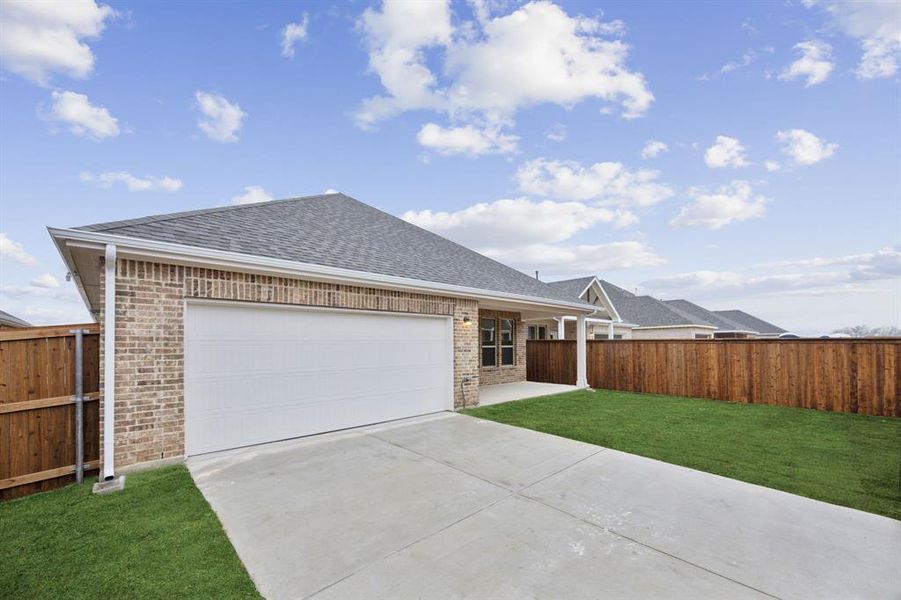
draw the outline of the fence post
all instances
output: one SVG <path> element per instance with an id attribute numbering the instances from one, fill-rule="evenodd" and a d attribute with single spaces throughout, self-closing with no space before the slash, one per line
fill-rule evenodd
<path id="1" fill-rule="evenodd" d="M 83 390 L 83 329 L 77 329 L 72 331 L 75 335 L 75 465 L 76 483 L 80 484 L 83 482 L 84 470 L 84 428 L 83 403 L 84 399 Z"/>

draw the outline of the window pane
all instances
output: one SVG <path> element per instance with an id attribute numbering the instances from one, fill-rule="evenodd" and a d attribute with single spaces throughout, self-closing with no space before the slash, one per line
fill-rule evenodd
<path id="1" fill-rule="evenodd" d="M 501 319 L 501 345 L 513 345 L 513 336 L 514 320 L 510 319 Z"/>
<path id="2" fill-rule="evenodd" d="M 534 326 L 529 326 L 527 332 L 527 338 L 528 340 L 532 340 L 536 339 L 536 327 Z"/>
<path id="3" fill-rule="evenodd" d="M 482 345 L 494 345 L 496 340 L 495 336 L 496 322 L 494 319 L 481 319 L 481 335 Z"/>
<path id="4" fill-rule="evenodd" d="M 502 347 L 501 352 L 501 365 L 510 365 L 514 364 L 514 348 L 511 346 L 507 347 Z"/>
<path id="5" fill-rule="evenodd" d="M 538 329 L 538 339 L 543 340 L 547 338 L 547 330 L 546 326 L 539 326 Z"/>
<path id="6" fill-rule="evenodd" d="M 489 347 L 482 347 L 482 366 L 489 367 L 496 366 L 496 348 L 493 346 Z"/>

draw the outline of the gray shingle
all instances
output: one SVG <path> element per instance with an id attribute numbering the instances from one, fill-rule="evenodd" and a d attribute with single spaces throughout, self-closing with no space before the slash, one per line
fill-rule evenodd
<path id="1" fill-rule="evenodd" d="M 659 300 L 649 296 L 638 296 L 605 280 L 600 280 L 601 284 L 623 321 L 645 327 L 656 326 L 705 325 L 678 313 Z"/>
<path id="2" fill-rule="evenodd" d="M 711 311 L 716 314 L 729 319 L 744 326 L 744 327 L 762 334 L 777 334 L 786 333 L 786 330 L 771 323 L 765 321 L 755 316 L 740 310 L 735 309 L 733 310 L 723 310 Z"/>
<path id="3" fill-rule="evenodd" d="M 0 310 L 0 325 L 11 327 L 31 327 L 31 324 L 7 312 Z"/>
<path id="4" fill-rule="evenodd" d="M 683 299 L 672 300 L 664 301 L 664 303 L 677 312 L 690 319 L 694 319 L 698 322 L 714 326 L 721 331 L 747 331 L 754 332 L 756 331 L 734 321 L 724 316 L 716 314 L 698 305 Z"/>
<path id="5" fill-rule="evenodd" d="M 551 282 L 548 284 L 553 287 L 570 298 L 579 299 L 581 294 L 595 277 L 592 276 L 573 279 Z"/>
<path id="6" fill-rule="evenodd" d="M 246 205 L 199 210 L 84 226 L 77 229 L 240 253 L 485 290 L 573 302 L 579 301 L 536 279 L 444 238 L 342 194 L 329 194 Z"/>

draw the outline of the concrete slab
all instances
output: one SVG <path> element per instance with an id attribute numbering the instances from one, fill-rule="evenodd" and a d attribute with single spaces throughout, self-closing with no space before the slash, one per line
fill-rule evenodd
<path id="1" fill-rule="evenodd" d="M 512 427 L 491 421 L 464 417 L 454 414 L 445 414 L 419 423 L 414 427 L 404 421 L 365 428 L 367 434 L 431 458 L 439 462 L 512 490 L 520 489 L 605 449 L 604 448 L 534 431 Z"/>
<path id="2" fill-rule="evenodd" d="M 566 599 L 570 600 L 608 598 L 654 598 L 717 599 L 766 598 L 763 594 L 588 524 L 541 504 L 513 496 L 491 506 L 452 527 L 401 551 L 339 582 L 316 596 L 317 600 L 357 598 L 440 598 L 444 599 L 467 598 L 515 599 L 528 598 Z"/>
<path id="3" fill-rule="evenodd" d="M 898 521 L 609 449 L 523 491 L 525 495 L 602 527 L 769 594 L 784 598 L 901 598 L 901 525 Z"/>
<path id="4" fill-rule="evenodd" d="M 577 386 L 560 384 L 533 382 L 512 382 L 514 383 L 479 386 L 479 405 L 484 406 L 506 402 L 573 391 L 579 389 Z"/>
<path id="5" fill-rule="evenodd" d="M 454 414 L 443 414 L 193 458 L 187 463 L 199 487 L 212 506 L 262 594 L 268 598 L 486 598 L 726 598 L 755 596 L 758 592 L 785 598 L 901 598 L 901 522 L 565 439 Z"/>
<path id="6" fill-rule="evenodd" d="M 370 436 L 359 434 L 339 434 L 249 448 L 234 452 L 189 459 L 188 466 L 198 486 L 219 517 L 229 537 L 261 593 L 268 598 L 303 598 L 351 573 L 449 525 L 510 494 L 506 490 Z"/>

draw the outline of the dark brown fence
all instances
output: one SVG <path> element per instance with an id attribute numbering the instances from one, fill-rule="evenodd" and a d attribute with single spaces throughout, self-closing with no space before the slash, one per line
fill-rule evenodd
<path id="1" fill-rule="evenodd" d="M 598 388 L 806 408 L 827 411 L 901 417 L 901 340 L 894 338 L 879 339 L 777 340 L 625 340 L 587 341 L 587 373 L 589 386 Z M 532 381 L 575 384 L 576 347 L 573 341 L 529 341 L 527 345 L 527 378 Z"/>
<path id="2" fill-rule="evenodd" d="M 99 393 L 99 337 L 97 324 L 0 330 L 0 501 L 62 486 L 75 480 L 75 336 L 70 332 L 77 327 L 88 332 L 83 336 L 84 372 L 84 457 L 86 470 L 94 470 L 98 467 L 99 449 Z"/>

